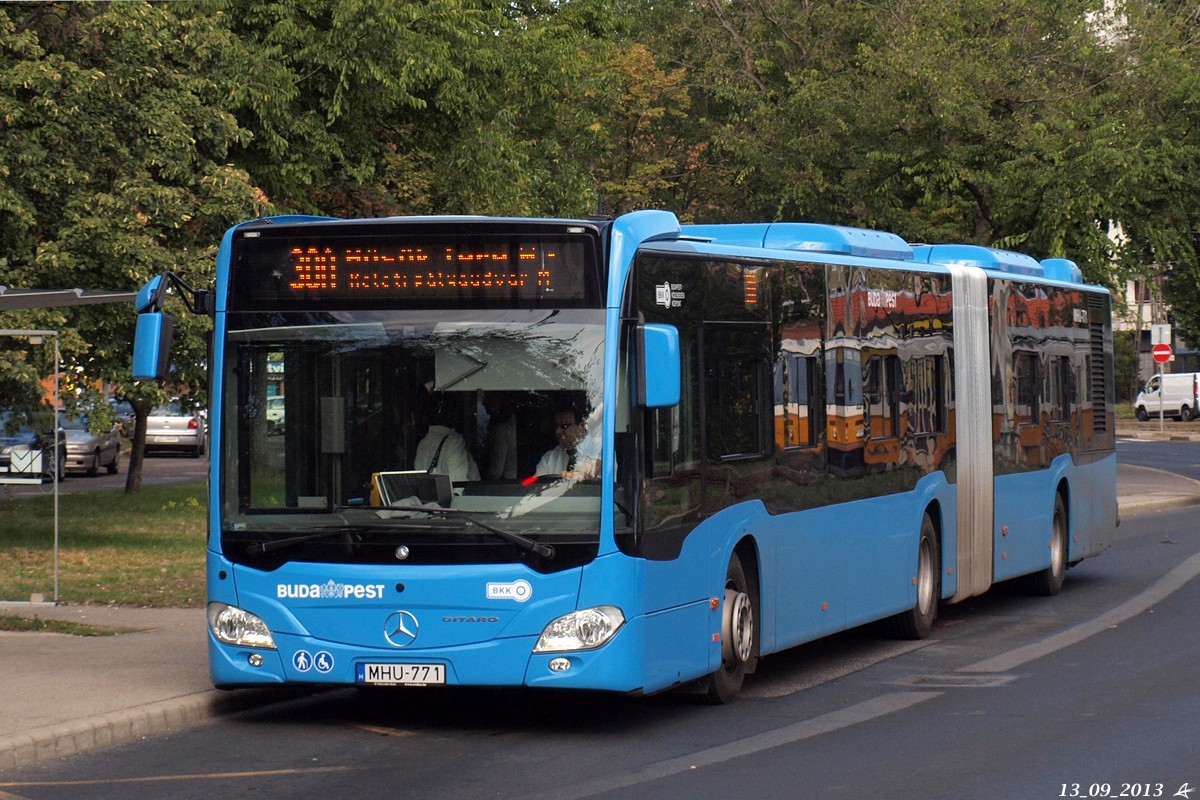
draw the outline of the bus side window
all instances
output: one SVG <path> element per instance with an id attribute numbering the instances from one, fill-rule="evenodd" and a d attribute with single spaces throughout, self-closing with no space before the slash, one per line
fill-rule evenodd
<path id="1" fill-rule="evenodd" d="M 913 410 L 909 417 L 913 435 L 944 433 L 945 429 L 946 410 L 945 405 L 945 397 L 946 389 L 944 360 L 942 356 L 926 356 L 914 359 L 912 363 L 913 373 Z"/>
<path id="2" fill-rule="evenodd" d="M 767 326 L 755 324 L 705 324 L 705 365 L 706 426 L 708 458 L 713 461 L 742 457 L 761 457 L 767 453 L 767 387 L 770 382 L 767 355 L 769 351 Z"/>
<path id="3" fill-rule="evenodd" d="M 1036 354 L 1028 351 L 1015 351 L 1014 356 L 1014 374 L 1016 385 L 1016 411 L 1019 423 L 1034 424 L 1039 422 L 1040 413 L 1039 402 L 1040 398 L 1038 368 L 1038 358 Z"/>
<path id="4" fill-rule="evenodd" d="M 899 358 L 894 354 L 869 356 L 864 365 L 864 426 L 870 439 L 893 438 L 899 436 L 899 401 L 900 387 L 902 383 Z"/>
<path id="5" fill-rule="evenodd" d="M 817 358 L 785 353 L 776 360 L 774 409 L 775 425 L 775 444 L 781 448 L 816 446 L 815 410 L 813 396 L 816 379 Z"/>
<path id="6" fill-rule="evenodd" d="M 1049 382 L 1047 400 L 1048 400 L 1050 420 L 1056 422 L 1065 422 L 1070 420 L 1071 406 L 1073 401 L 1070 383 L 1073 376 L 1068 356 L 1056 356 L 1049 360 L 1047 377 Z"/>

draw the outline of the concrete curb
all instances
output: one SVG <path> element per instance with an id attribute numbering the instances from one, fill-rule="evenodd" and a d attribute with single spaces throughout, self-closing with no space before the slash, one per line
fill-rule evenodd
<path id="1" fill-rule="evenodd" d="M 92 717 L 0 738 L 0 771 L 48 761 L 96 748 L 127 742 L 143 737 L 163 733 L 216 716 L 220 693 L 214 690 L 159 702 L 100 716 Z"/>
<path id="2" fill-rule="evenodd" d="M 1166 491 L 1151 491 L 1127 495 L 1124 500 L 1119 499 L 1118 508 L 1119 516 L 1133 516 L 1138 514 L 1186 507 L 1200 504 L 1200 480 L 1166 470 L 1136 465 L 1122 465 L 1122 469 L 1128 473 L 1160 476 L 1163 484 L 1174 484 L 1173 489 Z M 1183 493 L 1184 486 L 1193 487 L 1191 492 Z"/>
<path id="3" fill-rule="evenodd" d="M 298 694 L 312 694 L 293 690 L 247 690 L 231 693 L 214 689 L 115 712 L 0 737 L 0 772 L 50 761 L 98 748 L 122 744 L 146 737 L 164 734 L 219 717 L 294 700 Z"/>
<path id="4" fill-rule="evenodd" d="M 1179 496 L 1167 498 L 1141 501 L 1133 501 L 1119 504 L 1118 510 L 1121 517 L 1130 517 L 1142 514 L 1187 507 L 1200 504 L 1200 493 L 1195 496 Z"/>

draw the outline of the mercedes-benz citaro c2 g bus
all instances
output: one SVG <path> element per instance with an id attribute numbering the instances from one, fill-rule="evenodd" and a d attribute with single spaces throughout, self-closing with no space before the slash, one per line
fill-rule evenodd
<path id="1" fill-rule="evenodd" d="M 279 684 L 530 686 L 648 693 L 681 687 L 729 701 L 762 656 L 848 628 L 885 618 L 902 637 L 928 636 L 940 604 L 978 595 L 997 582 L 1019 577 L 1038 593 L 1056 593 L 1069 566 L 1111 543 L 1116 519 L 1110 296 L 1084 283 L 1074 263 L 967 245 L 911 246 L 894 234 L 818 224 L 681 225 L 670 212 L 644 211 L 606 220 L 439 217 L 356 220 L 286 217 L 249 221 L 224 235 L 213 290 L 194 292 L 172 274 L 155 279 L 141 292 L 134 372 L 143 379 L 165 374 L 172 319 L 162 310 L 169 284 L 213 320 L 208 610 L 212 678 L 219 688 Z"/>

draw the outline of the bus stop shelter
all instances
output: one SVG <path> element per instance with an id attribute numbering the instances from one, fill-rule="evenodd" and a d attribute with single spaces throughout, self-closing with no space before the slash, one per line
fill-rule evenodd
<path id="1" fill-rule="evenodd" d="M 118 302 L 132 302 L 136 296 L 135 292 L 89 291 L 79 289 L 56 290 L 14 289 L 0 285 L 0 312 L 21 309 L 59 307 Z M 34 345 L 44 344 L 51 339 L 55 350 L 54 421 L 53 428 L 57 432 L 58 422 L 60 364 L 58 330 L 0 328 L 0 337 L 22 338 Z M 21 469 L 13 470 L 11 459 L 9 470 L 0 474 L 0 484 L 14 484 L 40 483 L 44 465 L 39 461 L 44 454 L 30 454 L 20 465 Z M 54 500 L 53 545 L 54 571 L 53 603 L 57 604 L 59 597 L 59 504 L 58 479 L 60 470 L 56 464 L 52 471 Z M 30 598 L 30 602 L 38 602 L 37 596 Z M 0 603 L 10 599 L 0 597 Z"/>

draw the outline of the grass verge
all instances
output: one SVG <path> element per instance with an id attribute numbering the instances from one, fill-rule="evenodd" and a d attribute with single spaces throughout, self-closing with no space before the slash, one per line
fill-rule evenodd
<path id="1" fill-rule="evenodd" d="M 72 493 L 59 496 L 59 601 L 75 604 L 126 605 L 144 607 L 199 607 L 204 603 L 205 484 L 199 483 L 144 487 L 138 495 L 126 495 L 120 490 Z M 54 589 L 53 528 L 53 498 L 4 499 L 0 493 L 0 600 L 24 600 L 38 592 L 51 599 Z"/>
<path id="2" fill-rule="evenodd" d="M 98 628 L 74 622 L 25 617 L 17 615 L 0 615 L 0 631 L 19 632 L 44 632 L 59 633 L 80 636 L 110 636 L 115 635 L 116 631 Z"/>

